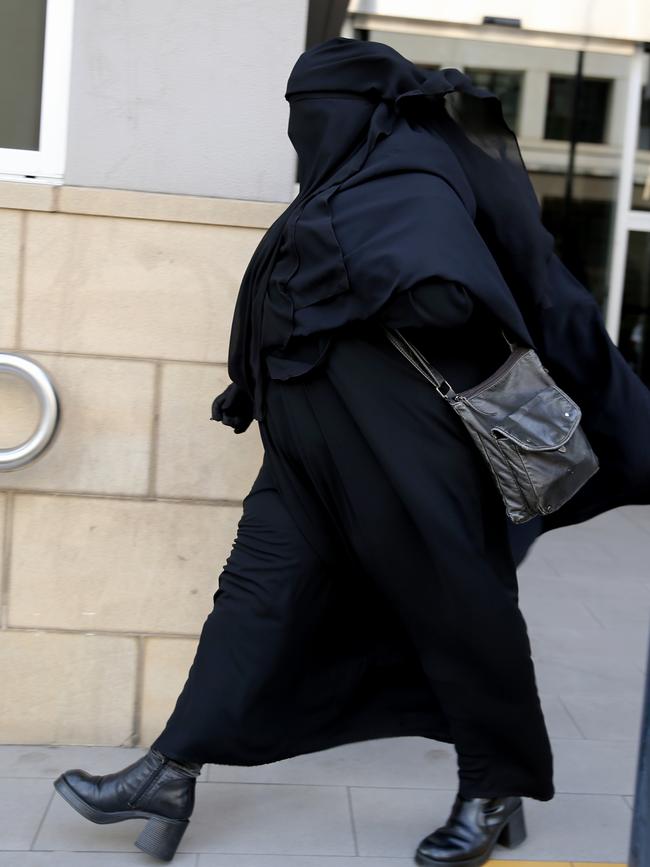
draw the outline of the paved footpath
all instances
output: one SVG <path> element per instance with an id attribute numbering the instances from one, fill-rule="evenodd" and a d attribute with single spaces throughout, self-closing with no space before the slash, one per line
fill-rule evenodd
<path id="1" fill-rule="evenodd" d="M 529 838 L 514 851 L 497 846 L 492 864 L 542 867 L 606 862 L 623 865 L 627 860 L 650 618 L 650 507 L 625 507 L 578 526 L 554 531 L 538 542 L 520 570 L 520 600 L 531 638 L 539 688 L 554 751 L 556 796 L 549 802 L 524 799 Z M 452 746 L 422 738 L 405 737 L 361 742 L 258 767 L 206 766 L 198 784 L 196 809 L 173 864 L 179 867 L 403 867 L 413 863 L 412 852 L 419 839 L 445 820 L 455 792 L 456 768 Z M 98 774 L 117 770 L 144 753 L 142 749 L 78 746 L 0 745 L 0 867 L 124 867 L 160 863 L 132 847 L 144 819 L 107 826 L 94 825 L 77 814 L 55 793 L 51 782 L 64 768 L 81 767 Z"/>

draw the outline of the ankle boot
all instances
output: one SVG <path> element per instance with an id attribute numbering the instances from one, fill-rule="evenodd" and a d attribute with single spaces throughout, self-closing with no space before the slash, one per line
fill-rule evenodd
<path id="1" fill-rule="evenodd" d="M 522 799 L 518 796 L 512 796 L 487 798 L 479 797 L 467 799 L 457 794 L 448 819 L 445 824 L 431 833 L 420 842 L 415 855 L 415 863 L 440 867 L 478 867 L 489 860 L 494 847 L 498 843 L 510 848 L 520 845 L 526 837 Z"/>
<path id="2" fill-rule="evenodd" d="M 117 772 L 101 776 L 92 775 L 81 769 L 67 770 L 55 780 L 54 786 L 61 796 L 84 817 L 96 823 L 105 824 L 133 818 L 148 818 L 147 823 L 134 843 L 139 849 L 163 860 L 171 861 L 189 823 L 189 819 L 194 807 L 196 777 L 200 775 L 202 765 L 198 763 L 182 763 L 167 757 L 154 748 L 150 748 L 146 755 Z"/>

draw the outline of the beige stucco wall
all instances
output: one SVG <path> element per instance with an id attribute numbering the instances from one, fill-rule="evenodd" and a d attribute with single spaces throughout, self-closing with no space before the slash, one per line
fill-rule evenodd
<path id="1" fill-rule="evenodd" d="M 232 309 L 243 270 L 264 231 L 287 204 L 0 182 L 0 350 L 22 353 L 45 368 L 57 387 L 61 405 L 61 425 L 50 448 L 30 466 L 0 474 L 0 563 L 1 571 L 0 668 L 0 742 L 146 745 L 159 733 L 183 684 L 239 520 L 242 499 L 258 472 L 262 451 L 256 423 L 242 436 L 209 418 L 211 400 L 227 384 L 226 357 Z M 0 448 L 14 446 L 31 432 L 38 414 L 29 387 L 6 375 L 0 377 Z"/>

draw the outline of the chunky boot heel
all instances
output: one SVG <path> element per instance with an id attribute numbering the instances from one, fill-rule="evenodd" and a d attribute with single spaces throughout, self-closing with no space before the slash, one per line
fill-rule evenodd
<path id="1" fill-rule="evenodd" d="M 135 842 L 135 846 L 150 855 L 166 861 L 171 861 L 189 824 L 189 820 L 178 820 L 168 819 L 156 816 L 149 819 Z"/>
<path id="2" fill-rule="evenodd" d="M 189 824 L 189 819 L 194 807 L 196 779 L 200 775 L 202 764 L 195 762 L 180 762 L 164 755 L 152 746 L 147 754 L 119 771 L 104 775 L 94 775 L 78 768 L 67 770 L 54 781 L 55 790 L 79 813 L 94 823 L 105 824 L 143 818 L 148 820 L 135 844 L 139 849 L 162 860 L 171 860 Z"/>
<path id="3" fill-rule="evenodd" d="M 490 797 L 463 797 L 458 793 L 446 822 L 422 840 L 416 850 L 415 859 L 417 864 L 433 867 L 478 867 L 487 863 L 496 844 L 500 843 L 508 847 L 514 847 L 523 841 L 526 836 L 523 812 L 523 804 L 519 796 Z"/>
<path id="4" fill-rule="evenodd" d="M 521 844 L 526 838 L 527 834 L 523 810 L 523 805 L 516 809 L 499 835 L 497 842 L 505 847 L 513 848 Z"/>

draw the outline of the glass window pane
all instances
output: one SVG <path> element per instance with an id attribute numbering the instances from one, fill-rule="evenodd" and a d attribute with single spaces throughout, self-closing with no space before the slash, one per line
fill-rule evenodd
<path id="1" fill-rule="evenodd" d="M 46 0 L 0 0 L 0 147 L 27 150 L 38 150 L 39 144 Z"/>
<path id="2" fill-rule="evenodd" d="M 583 78 L 579 90 L 576 123 L 578 141 L 602 143 L 605 139 L 605 130 L 611 90 L 611 81 L 605 79 Z M 550 75 L 546 113 L 545 138 L 559 140 L 569 140 L 571 136 L 571 127 L 573 118 L 574 78 L 569 76 Z"/>
<path id="3" fill-rule="evenodd" d="M 536 173 L 534 183 L 541 193 L 543 222 L 556 238 L 557 251 L 563 261 L 572 272 L 595 296 L 604 309 L 608 288 L 608 257 L 614 214 L 614 202 L 616 194 L 616 180 L 575 175 L 571 196 L 566 197 L 566 176 Z"/>
<path id="4" fill-rule="evenodd" d="M 621 108 L 613 103 L 624 94 L 621 89 L 614 90 L 613 78 L 624 78 L 628 71 L 628 58 L 586 51 L 583 61 L 584 75 L 574 101 L 575 74 L 578 66 L 578 53 L 570 50 L 549 50 L 530 48 L 529 52 L 533 75 L 540 79 L 545 78 L 546 90 L 540 84 L 529 91 L 533 101 L 526 110 L 538 123 L 538 138 L 522 142 L 522 151 L 533 184 L 541 204 L 542 221 L 556 239 L 556 251 L 564 263 L 582 284 L 593 293 L 604 311 L 609 285 L 609 267 L 622 143 L 617 129 L 609 129 L 609 114 Z M 575 133 L 575 142 L 571 143 L 571 132 Z"/>
<path id="5" fill-rule="evenodd" d="M 650 384 L 650 233 L 633 231 L 629 235 L 628 252 L 619 344 L 620 349 L 633 368 L 649 386 Z"/>

